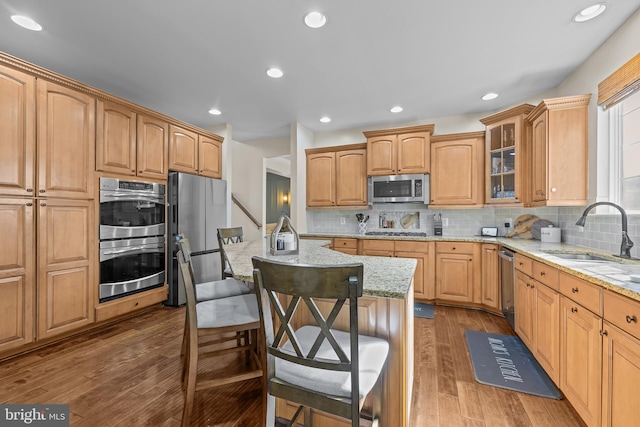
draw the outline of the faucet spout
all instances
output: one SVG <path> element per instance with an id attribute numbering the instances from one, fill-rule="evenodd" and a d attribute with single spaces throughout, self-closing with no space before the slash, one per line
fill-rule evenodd
<path id="1" fill-rule="evenodd" d="M 624 209 L 620 206 L 616 204 L 609 202 L 597 202 L 587 207 L 584 211 L 582 215 L 576 223 L 579 226 L 584 227 L 587 217 L 588 212 L 596 206 L 605 205 L 611 206 L 617 209 L 621 213 L 622 219 L 622 238 L 620 252 L 620 257 L 629 259 L 631 258 L 630 251 L 634 244 L 631 240 L 628 235 L 628 226 L 627 215 Z"/>

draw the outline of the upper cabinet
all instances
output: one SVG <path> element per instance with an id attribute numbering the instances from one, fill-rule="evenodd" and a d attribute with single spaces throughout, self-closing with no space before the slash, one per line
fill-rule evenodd
<path id="1" fill-rule="evenodd" d="M 35 175 L 34 171 L 35 153 L 35 120 L 36 106 L 35 89 L 36 85 L 35 78 L 24 73 L 0 65 L 0 120 L 0 176 L 0 194 L 16 196 L 33 196 Z"/>
<path id="2" fill-rule="evenodd" d="M 166 179 L 168 175 L 168 122 L 154 116 L 139 113 L 137 121 L 137 163 L 138 167 L 137 176 L 151 178 Z"/>
<path id="3" fill-rule="evenodd" d="M 367 152 L 365 144 L 355 144 L 347 146 L 340 146 L 306 150 L 307 166 L 306 194 L 308 207 L 359 206 L 367 206 L 367 176 L 366 172 L 367 158 Z"/>
<path id="4" fill-rule="evenodd" d="M 486 172 L 485 195 L 485 204 L 522 204 L 526 202 L 528 196 L 527 189 L 527 151 L 530 129 L 526 117 L 535 107 L 529 104 L 524 104 L 479 120 L 486 126 L 486 159 L 485 166 Z"/>
<path id="5" fill-rule="evenodd" d="M 432 136 L 431 141 L 430 205 L 434 207 L 441 206 L 481 206 L 484 202 L 484 132 L 467 133 Z"/>
<path id="6" fill-rule="evenodd" d="M 430 163 L 430 138 L 435 125 L 425 125 L 413 127 L 363 132 L 367 139 L 367 176 L 382 175 L 409 174 L 420 174 L 429 173 Z"/>
<path id="7" fill-rule="evenodd" d="M 37 141 L 38 185 L 38 196 L 83 199 L 92 199 L 94 191 L 93 180 L 89 179 L 95 168 L 95 98 L 86 94 L 42 79 L 37 79 L 37 92 L 38 136 Z"/>
<path id="8" fill-rule="evenodd" d="M 128 106 L 109 101 L 98 100 L 97 105 L 96 161 L 96 170 L 135 176 L 138 170 L 136 158 L 137 152 L 137 113 Z"/>
<path id="9" fill-rule="evenodd" d="M 218 137 L 218 139 L 205 136 L 178 126 L 171 124 L 169 128 L 169 169 L 184 172 L 202 175 L 215 178 L 222 178 L 221 158 L 222 138 Z"/>
<path id="10" fill-rule="evenodd" d="M 588 106 L 591 94 L 542 100 L 527 117 L 532 127 L 532 144 L 530 186 L 530 206 L 583 206 L 587 204 L 588 194 Z"/>

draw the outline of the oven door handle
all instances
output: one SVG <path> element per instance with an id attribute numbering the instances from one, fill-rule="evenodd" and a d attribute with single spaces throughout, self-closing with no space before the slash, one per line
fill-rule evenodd
<path id="1" fill-rule="evenodd" d="M 160 253 L 164 252 L 164 245 L 159 245 L 155 247 L 150 247 L 147 245 L 143 246 L 132 246 L 123 248 L 103 250 L 100 251 L 100 261 L 103 261 L 111 259 L 116 258 L 123 255 L 128 255 L 148 253 Z"/>
<path id="2" fill-rule="evenodd" d="M 106 194 L 103 192 L 101 192 L 100 197 L 100 202 L 129 201 L 149 202 L 152 203 L 164 204 L 164 197 L 158 196 L 154 196 L 142 194 L 136 194 L 124 193 L 110 192 Z"/>

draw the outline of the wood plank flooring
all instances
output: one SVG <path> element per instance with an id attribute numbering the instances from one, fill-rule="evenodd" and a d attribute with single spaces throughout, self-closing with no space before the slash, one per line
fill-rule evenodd
<path id="1" fill-rule="evenodd" d="M 0 403 L 66 403 L 70 405 L 72 426 L 180 426 L 183 398 L 179 380 L 179 357 L 185 309 L 159 307 L 131 319 L 0 363 Z M 415 318 L 415 377 L 411 426 L 550 426 L 567 427 L 584 425 L 566 400 L 558 401 L 491 387 L 475 382 L 464 338 L 464 329 L 470 329 L 507 334 L 513 333 L 503 318 L 481 312 L 437 305 L 435 319 Z M 243 383 L 197 392 L 193 418 L 193 426 L 255 427 L 260 425 L 262 416 L 261 382 L 257 379 Z M 242 358 L 232 355 L 222 360 L 210 359 L 203 369 L 236 369 L 242 362 Z"/>

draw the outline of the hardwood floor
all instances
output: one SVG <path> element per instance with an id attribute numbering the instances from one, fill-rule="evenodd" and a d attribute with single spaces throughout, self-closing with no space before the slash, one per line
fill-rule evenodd
<path id="1" fill-rule="evenodd" d="M 79 337 L 0 363 L 0 403 L 66 403 L 70 405 L 71 426 L 180 426 L 183 398 L 179 380 L 179 357 L 185 309 L 159 307 L 139 316 Z M 415 377 L 411 426 L 550 426 L 567 427 L 584 425 L 566 400 L 558 401 L 486 386 L 475 382 L 464 339 L 464 329 L 470 329 L 507 334 L 512 333 L 504 319 L 482 312 L 441 306 L 437 306 L 435 319 L 415 318 Z M 193 418 L 193 426 L 252 427 L 262 425 L 261 381 L 257 379 L 243 383 L 197 392 Z M 226 360 L 212 359 L 203 369 L 235 369 L 243 360 L 231 354 Z"/>

